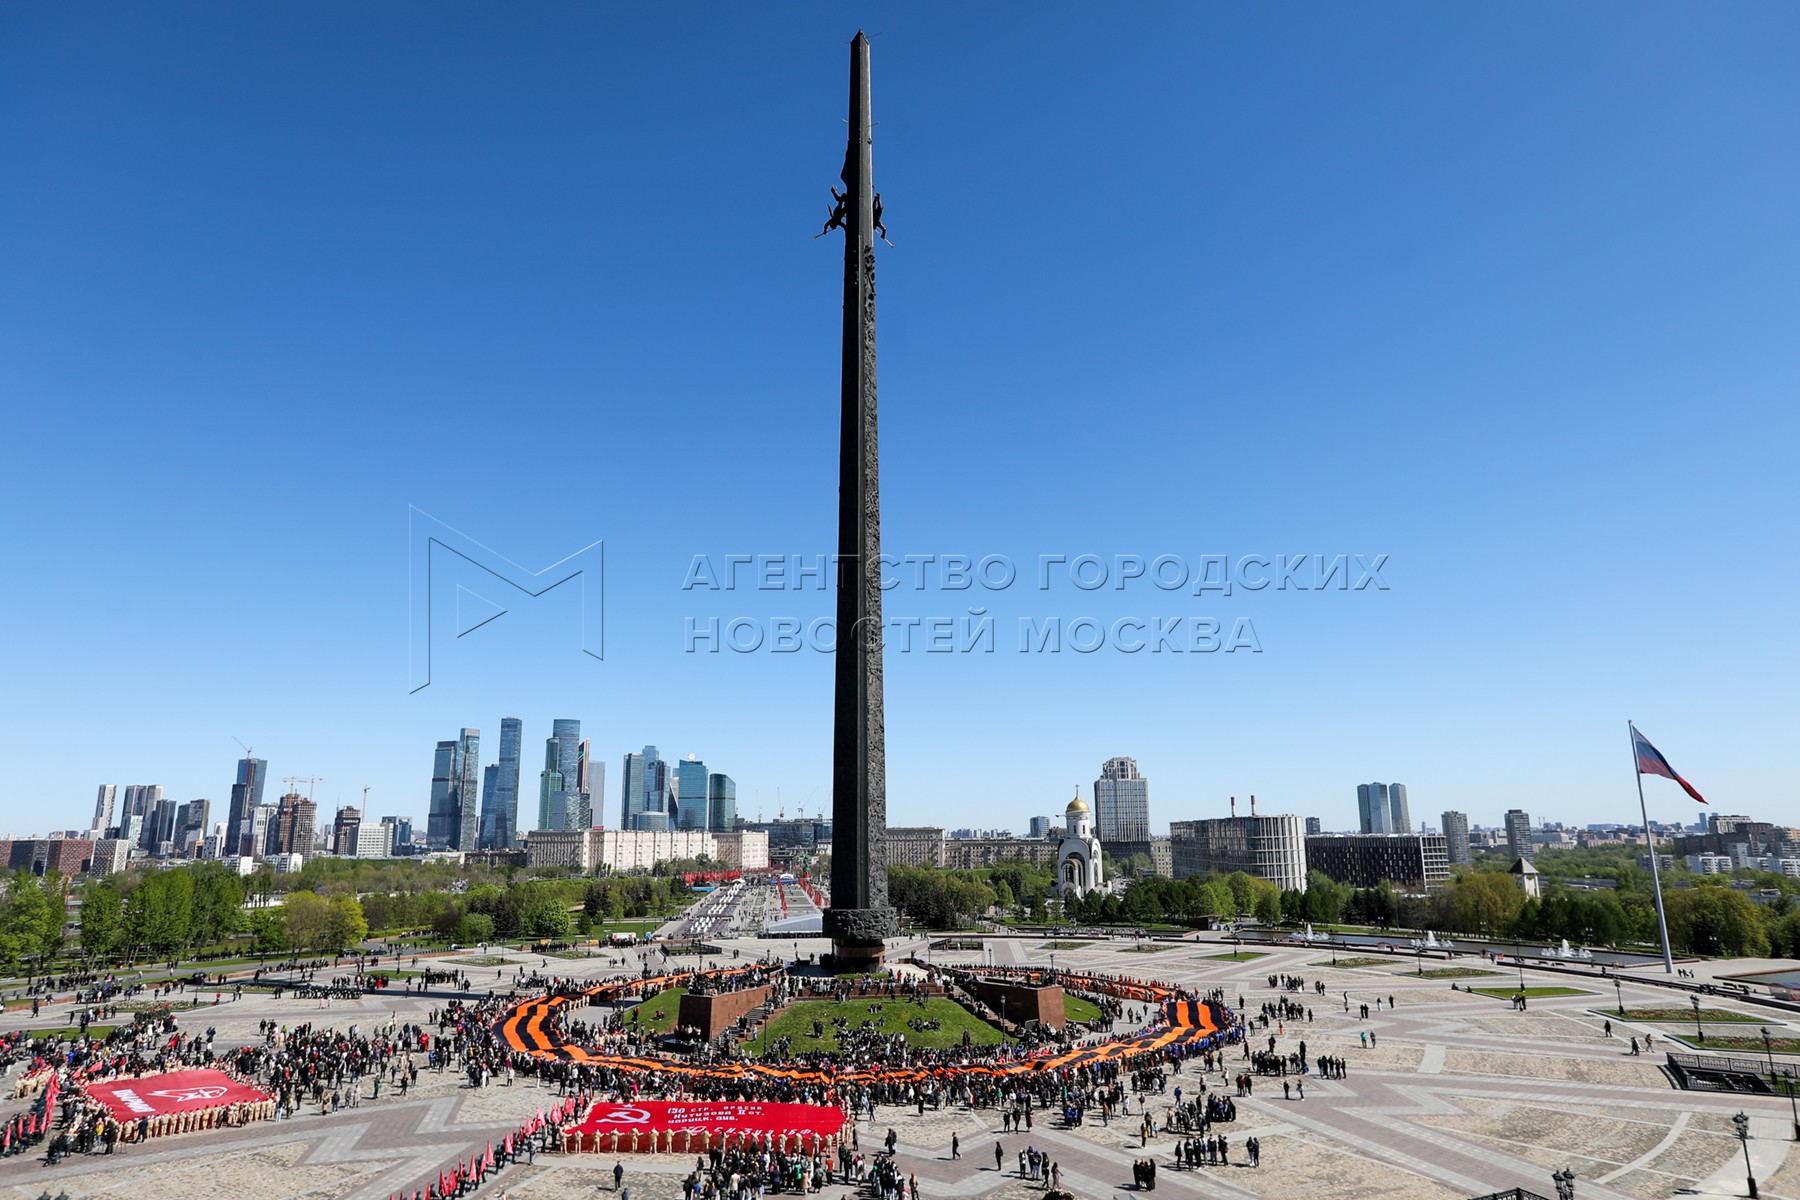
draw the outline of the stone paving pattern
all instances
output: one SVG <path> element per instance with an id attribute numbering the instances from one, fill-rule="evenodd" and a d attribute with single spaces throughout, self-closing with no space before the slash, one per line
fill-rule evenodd
<path id="1" fill-rule="evenodd" d="M 1309 1080 L 1305 1100 L 1283 1100 L 1278 1080 L 1262 1079 L 1227 1132 L 1235 1160 L 1252 1131 L 1262 1140 L 1262 1165 L 1176 1171 L 1171 1137 L 1140 1144 L 1136 1117 L 1064 1131 L 1039 1120 L 1030 1134 L 1005 1134 L 987 1111 L 884 1109 L 857 1131 L 872 1149 L 891 1126 L 899 1134 L 901 1170 L 918 1173 L 924 1197 L 962 1196 L 1018 1200 L 1042 1191 L 993 1168 L 993 1144 L 999 1140 L 1010 1166 L 1027 1143 L 1047 1151 L 1061 1167 L 1064 1186 L 1082 1198 L 1130 1194 L 1131 1161 L 1150 1154 L 1159 1160 L 1158 1186 L 1178 1197 L 1333 1197 L 1444 1200 L 1518 1187 L 1553 1196 L 1549 1171 L 1567 1164 L 1577 1172 L 1580 1200 L 1745 1195 L 1743 1153 L 1731 1130 L 1731 1113 L 1752 1115 L 1751 1155 L 1764 1198 L 1800 1200 L 1800 1169 L 1786 1100 L 1680 1092 L 1663 1077 L 1661 1042 L 1680 1026 L 1644 1026 L 1613 1019 L 1616 1037 L 1602 1037 L 1601 1025 L 1615 1000 L 1611 981 L 1591 980 L 1592 994 L 1537 999 L 1521 1014 L 1504 1001 L 1452 990 L 1450 980 L 1420 979 L 1398 958 L 1392 968 L 1323 966 L 1317 947 L 1292 946 L 1242 964 L 1210 957 L 1228 948 L 1208 939 L 1131 957 L 1105 941 L 1057 952 L 1057 966 L 1139 974 L 1242 995 L 1250 1012 L 1278 994 L 1266 985 L 1272 972 L 1306 978 L 1313 1020 L 1286 1025 L 1280 1048 L 1306 1038 L 1310 1055 L 1342 1055 L 1350 1064 L 1347 1081 Z M 422 1186 L 447 1164 L 505 1134 L 556 1096 L 521 1076 L 513 1087 L 467 1088 L 458 1074 L 423 1071 L 418 1089 L 324 1117 L 311 1110 L 284 1121 L 164 1138 L 108 1156 L 75 1156 L 51 1169 L 40 1156 L 0 1159 L 0 1200 L 28 1200 L 65 1190 L 72 1199 L 377 1200 Z M 685 1156 L 548 1156 L 503 1172 L 478 1194 L 534 1200 L 612 1192 L 612 1163 L 623 1161 L 634 1200 L 670 1200 L 691 1163 Z M 243 1000 L 181 1015 L 186 1031 L 216 1025 L 221 1048 L 255 1041 L 257 1021 L 373 1026 L 390 1018 L 423 1020 L 433 1000 L 389 995 L 321 1006 L 318 1002 L 247 994 Z M 1046 960 L 1042 936 L 998 940 L 993 960 L 1013 964 Z M 615 974 L 617 957 L 549 959 L 547 970 L 576 977 Z M 32 1023 L 28 1009 L 0 1016 L 0 1029 L 64 1024 L 69 1007 L 58 1003 Z M 1627 1006 L 1668 1002 L 1666 992 L 1627 982 Z M 1628 1037 L 1652 1032 L 1659 1038 L 1656 1053 L 1631 1058 Z M 1530 983 L 1588 985 L 1578 979 L 1526 970 Z M 1780 1014 L 1720 999 L 1718 1006 L 1744 1008 L 1781 1030 Z M 980 953 L 933 953 L 945 963 L 975 964 Z M 470 968 L 477 988 L 501 984 L 484 968 Z M 773 944 L 746 939 L 724 943 L 754 954 Z M 1195 1066 L 1170 1079 L 1194 1092 Z M 961 1161 L 948 1160 L 951 1131 L 961 1137 Z M 820 941 L 800 941 L 803 954 L 824 948 Z M 1373 1007 L 1365 1022 L 1353 1010 L 1364 1001 Z M 23 1106 L 7 1100 L 0 1121 Z M 545 960 L 512 955 L 530 968 Z"/>

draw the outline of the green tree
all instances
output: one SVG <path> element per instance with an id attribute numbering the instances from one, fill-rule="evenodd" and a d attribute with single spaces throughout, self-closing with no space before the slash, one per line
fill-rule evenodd
<path id="1" fill-rule="evenodd" d="M 79 936 L 83 953 L 93 957 L 103 957 L 113 952 L 120 942 L 123 925 L 123 898 L 118 888 L 108 883 L 101 883 L 88 888 L 82 903 Z"/>
<path id="2" fill-rule="evenodd" d="M 355 896 L 341 893 L 332 895 L 327 902 L 324 936 L 326 948 L 335 951 L 344 950 L 354 947 L 368 936 L 368 926 L 361 906 Z"/>
<path id="3" fill-rule="evenodd" d="M 296 950 L 321 950 L 327 947 L 329 940 L 329 902 L 315 892 L 303 890 L 288 893 L 282 909 L 284 928 L 288 944 Z"/>

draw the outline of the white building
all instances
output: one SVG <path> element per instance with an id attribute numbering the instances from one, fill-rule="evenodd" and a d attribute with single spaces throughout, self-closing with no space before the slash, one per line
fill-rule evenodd
<path id="1" fill-rule="evenodd" d="M 1065 898 L 1079 897 L 1103 888 L 1104 876 L 1101 843 L 1093 831 L 1089 806 L 1081 799 L 1078 792 L 1065 810 L 1065 832 L 1058 849 L 1055 890 L 1057 895 Z"/>
<path id="2" fill-rule="evenodd" d="M 1728 874 L 1733 870 L 1734 862 L 1730 856 L 1709 854 L 1686 855 L 1685 861 L 1689 870 L 1699 874 L 1707 875 Z"/>

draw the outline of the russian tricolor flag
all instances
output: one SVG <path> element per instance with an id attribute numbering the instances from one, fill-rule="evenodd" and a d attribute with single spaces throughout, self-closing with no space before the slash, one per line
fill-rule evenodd
<path id="1" fill-rule="evenodd" d="M 1631 731 L 1637 765 L 1639 775 L 1648 774 L 1660 776 L 1676 781 L 1695 801 L 1704 804 L 1708 803 L 1693 786 L 1676 772 L 1661 753 L 1632 725 Z"/>

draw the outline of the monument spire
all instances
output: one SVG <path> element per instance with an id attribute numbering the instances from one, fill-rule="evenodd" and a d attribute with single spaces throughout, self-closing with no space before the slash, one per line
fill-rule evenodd
<path id="1" fill-rule="evenodd" d="M 842 357 L 833 766 L 831 902 L 823 917 L 837 969 L 872 969 L 882 964 L 885 938 L 898 932 L 894 913 L 887 903 L 886 820 L 877 416 L 874 236 L 879 224 L 878 199 L 872 189 L 870 46 L 861 30 L 851 44 L 848 137 L 840 194 L 833 188 L 835 204 L 825 229 L 841 228 L 845 234 Z"/>

